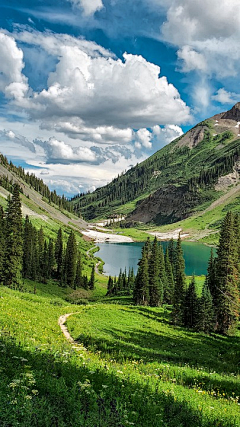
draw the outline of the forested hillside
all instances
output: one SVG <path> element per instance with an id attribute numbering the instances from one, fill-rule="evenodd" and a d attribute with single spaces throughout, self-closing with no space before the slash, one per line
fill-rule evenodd
<path id="1" fill-rule="evenodd" d="M 174 141 L 157 152 L 145 161 L 119 176 L 106 186 L 98 189 L 91 194 L 81 195 L 72 200 L 75 212 L 81 213 L 85 219 L 92 219 L 98 217 L 103 217 L 110 214 L 128 214 L 130 218 L 138 221 L 147 222 L 153 221 L 157 224 L 164 224 L 177 221 L 186 218 L 196 210 L 208 205 L 215 200 L 232 185 L 236 185 L 239 181 L 238 173 L 239 169 L 240 142 L 237 118 L 234 114 L 234 109 L 240 109 L 240 104 L 236 104 L 227 116 L 222 113 L 197 125 L 186 134 Z M 221 178 L 230 174 L 229 181 L 225 180 L 221 186 Z"/>

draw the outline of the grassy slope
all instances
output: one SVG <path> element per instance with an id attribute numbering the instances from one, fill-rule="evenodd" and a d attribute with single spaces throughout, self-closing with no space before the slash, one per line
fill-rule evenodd
<path id="1" fill-rule="evenodd" d="M 239 144 L 233 137 L 229 136 L 226 139 L 226 133 L 214 136 L 215 129 L 212 121 L 208 120 L 200 125 L 205 126 L 207 129 L 204 140 L 191 150 L 186 147 L 178 147 L 179 138 L 157 152 L 139 165 L 130 169 L 127 173 L 101 189 L 96 190 L 93 194 L 85 195 L 82 199 L 85 203 L 81 210 L 82 214 L 87 216 L 88 212 L 95 208 L 95 218 L 103 217 L 113 212 L 121 214 L 126 214 L 132 211 L 139 200 L 146 197 L 152 192 L 163 186 L 170 185 L 184 185 L 190 177 L 198 176 L 202 169 L 208 170 L 214 163 L 218 159 L 228 154 L 233 148 Z M 127 203 L 123 205 L 121 199 L 116 197 L 113 201 L 108 201 L 107 205 L 103 207 L 98 207 L 98 203 L 102 201 L 114 191 L 115 183 L 122 182 L 127 181 L 127 188 L 136 185 L 140 192 Z M 200 205 L 204 199 L 209 204 L 215 199 L 219 198 L 219 193 L 213 190 L 210 189 L 206 190 L 202 190 L 199 199 Z M 101 193 L 101 197 L 96 201 L 93 200 L 94 196 Z M 138 176 L 134 175 L 135 171 L 141 169 Z M 77 199 L 72 202 L 75 204 L 79 201 Z M 141 185 L 144 181 L 143 190 Z M 158 175 L 154 175 L 157 171 Z"/>
<path id="2" fill-rule="evenodd" d="M 238 374 L 239 334 L 235 337 L 206 336 L 179 328 L 173 328 L 169 323 L 169 313 L 167 309 L 140 308 L 128 305 L 102 304 L 87 306 L 68 306 L 64 299 L 66 290 L 39 285 L 37 295 L 15 291 L 0 287 L 0 349 L 1 353 L 0 412 L 0 424 L 4 426 L 43 427 L 58 426 L 91 427 L 96 426 L 111 427 L 135 425 L 139 427 L 220 426 L 239 426 L 238 410 L 239 380 Z M 57 323 L 59 316 L 69 312 L 80 312 L 68 319 L 67 323 L 74 336 L 88 347 L 88 351 L 84 350 L 83 345 L 73 347 L 65 341 Z"/>

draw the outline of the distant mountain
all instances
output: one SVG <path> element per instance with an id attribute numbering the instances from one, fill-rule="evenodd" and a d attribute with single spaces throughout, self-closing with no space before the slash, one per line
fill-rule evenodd
<path id="1" fill-rule="evenodd" d="M 6 200 L 12 192 L 14 182 L 18 184 L 22 193 L 21 198 L 23 216 L 27 215 L 35 219 L 39 219 L 44 222 L 53 220 L 57 226 L 69 226 L 77 231 L 87 228 L 87 223 L 83 220 L 75 216 L 72 212 L 72 208 L 69 202 L 66 198 L 58 196 L 55 191 L 51 192 L 41 179 L 37 178 L 34 174 L 25 173 L 23 168 L 14 166 L 11 162 L 9 163 L 6 158 L 0 153 L 0 205 L 2 206 L 6 205 Z"/>
<path id="2" fill-rule="evenodd" d="M 88 220 L 112 215 L 127 214 L 129 219 L 146 223 L 153 222 L 160 225 L 175 222 L 191 216 L 196 211 L 205 209 L 233 187 L 236 187 L 236 196 L 240 196 L 240 183 L 239 179 L 240 167 L 240 103 L 237 103 L 231 110 L 216 115 L 200 123 L 185 134 L 160 150 L 143 162 L 137 165 L 115 179 L 107 185 L 89 194 L 76 197 L 72 202 L 77 213 L 81 212 L 82 216 Z"/>

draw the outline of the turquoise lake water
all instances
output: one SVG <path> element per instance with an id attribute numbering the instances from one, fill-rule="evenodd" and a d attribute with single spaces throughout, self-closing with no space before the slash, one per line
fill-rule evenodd
<path id="1" fill-rule="evenodd" d="M 129 270 L 128 269 L 133 267 L 136 275 L 138 262 L 141 257 L 141 249 L 145 242 L 136 242 L 132 243 L 99 243 L 98 245 L 100 249 L 96 254 L 98 256 L 105 262 L 104 267 L 104 274 L 114 276 L 119 274 L 120 268 Z M 184 272 L 188 275 L 201 275 L 206 274 L 208 261 L 209 259 L 211 248 L 203 244 L 192 242 L 182 242 L 182 246 L 184 254 L 186 268 Z M 168 243 L 166 242 L 161 242 L 164 251 Z"/>

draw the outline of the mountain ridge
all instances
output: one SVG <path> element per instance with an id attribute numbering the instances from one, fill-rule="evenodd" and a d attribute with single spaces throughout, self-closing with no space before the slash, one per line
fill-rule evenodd
<path id="1" fill-rule="evenodd" d="M 185 134 L 161 149 L 147 159 L 116 178 L 110 183 L 92 193 L 73 200 L 74 209 L 89 220 L 111 215 L 127 214 L 127 219 L 146 223 L 153 222 L 158 225 L 171 223 L 187 218 L 197 211 L 204 209 L 220 197 L 223 191 L 228 191 L 228 186 L 225 181 L 224 188 L 219 189 L 216 187 L 221 177 L 225 177 L 234 172 L 240 157 L 240 132 L 239 128 L 240 122 L 240 103 L 236 103 L 229 111 L 218 114 L 196 125 Z M 237 170 L 236 182 L 229 180 L 229 187 L 238 183 L 239 175 Z"/>

